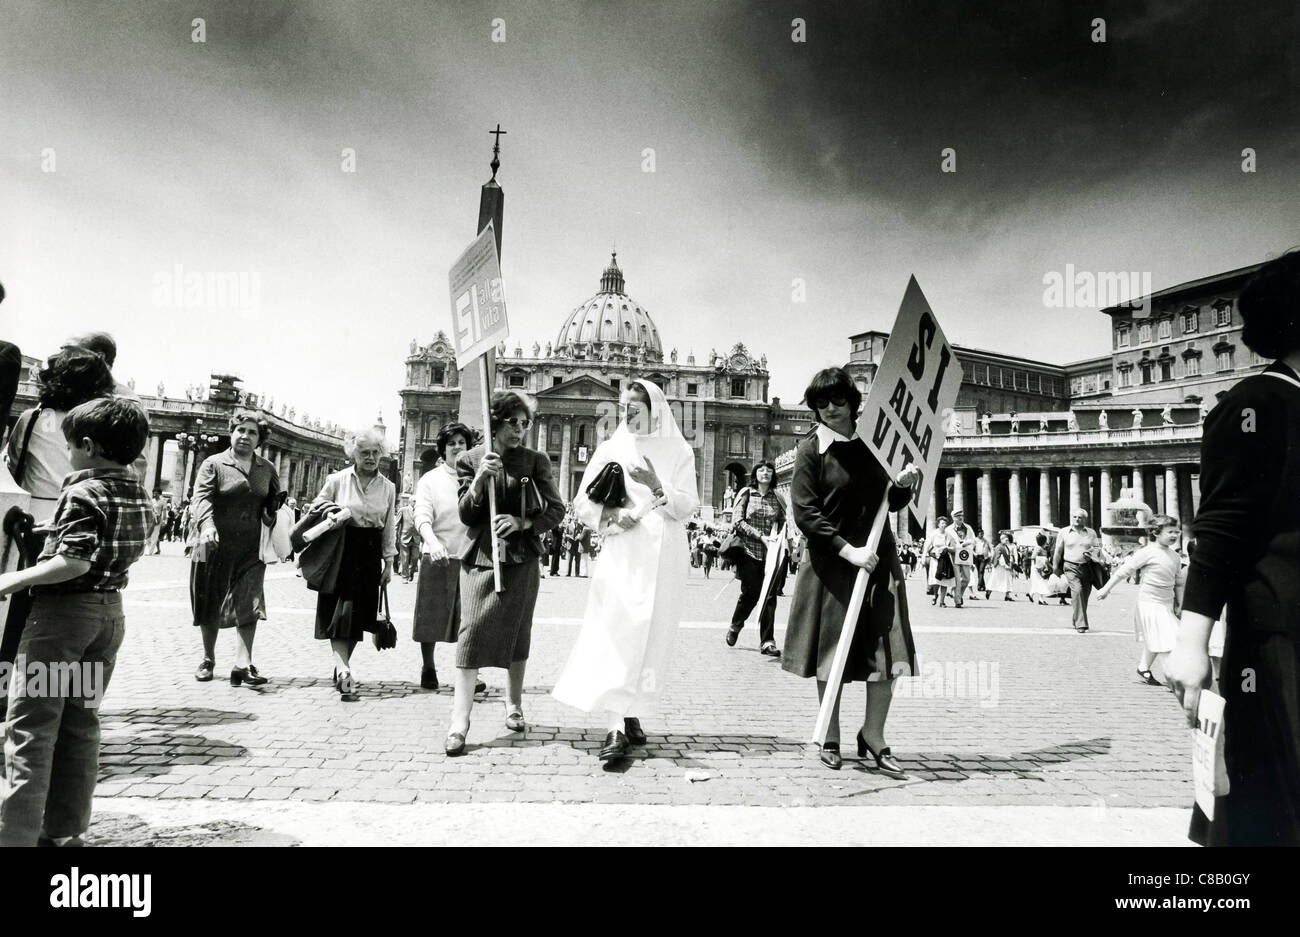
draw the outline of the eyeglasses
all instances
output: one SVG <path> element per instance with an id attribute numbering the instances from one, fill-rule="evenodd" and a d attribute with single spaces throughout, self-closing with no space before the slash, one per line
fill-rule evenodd
<path id="1" fill-rule="evenodd" d="M 529 418 L 517 418 L 513 417 L 505 420 L 504 422 L 517 429 L 527 430 L 531 427 L 533 420 Z"/>
<path id="2" fill-rule="evenodd" d="M 844 407 L 847 402 L 847 397 L 841 393 L 833 393 L 831 394 L 817 397 L 812 401 L 813 408 L 818 410 L 823 409 L 829 404 L 833 404 L 837 407 Z"/>

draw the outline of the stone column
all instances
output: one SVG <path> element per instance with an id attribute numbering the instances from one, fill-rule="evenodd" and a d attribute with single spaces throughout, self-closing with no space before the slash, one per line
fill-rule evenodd
<path id="1" fill-rule="evenodd" d="M 187 475 L 186 470 L 190 454 L 188 448 L 181 446 L 178 441 L 176 458 L 174 462 L 174 468 L 172 480 L 172 491 L 178 502 L 185 499 L 187 493 L 186 488 Z"/>
<path id="2" fill-rule="evenodd" d="M 1039 488 L 1039 525 L 1050 526 L 1056 526 L 1053 522 L 1051 511 L 1052 498 L 1051 493 L 1051 478 L 1050 469 L 1044 468 L 1039 470 L 1040 483 Z"/>
<path id="3" fill-rule="evenodd" d="M 715 506 L 715 472 L 716 458 L 715 449 L 717 433 L 717 423 L 709 421 L 703 424 L 703 436 L 699 464 L 700 468 L 701 502 L 702 506 Z"/>
<path id="4" fill-rule="evenodd" d="M 567 503 L 571 500 L 570 489 L 571 484 L 570 477 L 570 466 L 572 435 L 572 418 L 566 415 L 563 419 L 562 440 L 562 446 L 560 460 L 560 484 L 559 488 L 562 499 Z"/>
<path id="5" fill-rule="evenodd" d="M 993 515 L 991 470 L 986 468 L 981 471 L 978 480 L 980 511 L 980 525 L 987 537 L 993 529 Z"/>
<path id="6" fill-rule="evenodd" d="M 1099 483 L 1100 493 L 1100 517 L 1095 520 L 1097 529 L 1107 523 L 1108 513 L 1112 495 L 1111 490 L 1111 484 L 1110 469 L 1103 467 L 1100 471 L 1100 479 Z"/>
<path id="7" fill-rule="evenodd" d="M 539 417 L 535 424 L 535 431 L 536 435 L 533 447 L 542 452 L 547 452 L 548 431 L 546 419 Z"/>
<path id="8" fill-rule="evenodd" d="M 958 468 L 953 470 L 953 499 L 951 507 L 952 514 L 961 509 L 964 514 L 964 469 Z"/>
<path id="9" fill-rule="evenodd" d="M 1072 518 L 1075 511 L 1081 508 L 1080 469 L 1076 466 L 1069 469 L 1069 512 Z"/>
<path id="10" fill-rule="evenodd" d="M 1138 490 L 1141 500 L 1154 509 L 1158 510 L 1159 497 L 1153 478 L 1149 477 L 1143 465 L 1136 468 L 1136 475 Z"/>
<path id="11" fill-rule="evenodd" d="M 1176 466 L 1166 465 L 1164 471 L 1164 502 L 1163 513 L 1175 516 L 1181 523 L 1183 519 L 1179 511 L 1178 498 L 1178 483 Z"/>
<path id="12" fill-rule="evenodd" d="M 932 534 L 936 526 L 935 520 L 938 515 L 937 493 L 939 481 L 936 477 L 935 484 L 931 488 L 929 495 L 928 511 L 925 519 L 925 533 L 927 537 Z"/>
<path id="13" fill-rule="evenodd" d="M 1011 529 L 1022 526 L 1022 519 L 1021 514 L 1022 506 L 1021 472 L 1019 468 L 1012 468 L 1009 483 L 1009 517 Z M 986 527 L 986 536 L 991 533 Z"/>

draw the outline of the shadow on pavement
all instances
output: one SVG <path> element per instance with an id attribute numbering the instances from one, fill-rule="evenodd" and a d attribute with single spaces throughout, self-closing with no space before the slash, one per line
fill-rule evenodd
<path id="1" fill-rule="evenodd" d="M 96 814 L 86 837 L 88 846 L 141 847 L 174 846 L 297 846 L 302 842 L 291 836 L 239 821 L 222 820 L 177 827 L 166 826 L 154 827 L 137 816 L 105 812 Z"/>

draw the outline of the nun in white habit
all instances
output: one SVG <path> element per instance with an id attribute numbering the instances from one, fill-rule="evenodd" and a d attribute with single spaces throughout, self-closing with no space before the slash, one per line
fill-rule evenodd
<path id="1" fill-rule="evenodd" d="M 594 566 L 584 625 L 552 693 L 556 699 L 583 711 L 605 713 L 608 733 L 599 757 L 603 762 L 625 757 L 630 746 L 646 742 L 639 717 L 656 713 L 659 695 L 668 675 L 668 660 L 680 617 L 689 561 L 685 523 L 700 508 L 693 454 L 675 421 L 663 392 L 654 383 L 638 380 L 630 383 L 622 402 L 622 421 L 611 437 L 597 447 L 572 505 L 579 520 L 602 533 L 602 548 Z M 623 469 L 628 501 L 618 509 L 592 502 L 585 493 L 593 480 L 609 462 L 618 462 Z"/>

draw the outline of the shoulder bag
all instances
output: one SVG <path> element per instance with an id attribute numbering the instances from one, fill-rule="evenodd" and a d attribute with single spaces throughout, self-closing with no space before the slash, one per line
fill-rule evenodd
<path id="1" fill-rule="evenodd" d="M 395 648 L 398 640 L 397 631 L 391 619 L 391 611 L 387 594 L 386 585 L 380 585 L 380 597 L 376 627 L 372 637 L 374 646 L 379 651 Z"/>
<path id="2" fill-rule="evenodd" d="M 750 492 L 747 488 L 743 495 L 743 499 L 737 510 L 737 517 L 718 549 L 718 556 L 734 564 L 745 552 L 738 530 L 738 525 L 744 520 L 747 510 Z"/>

